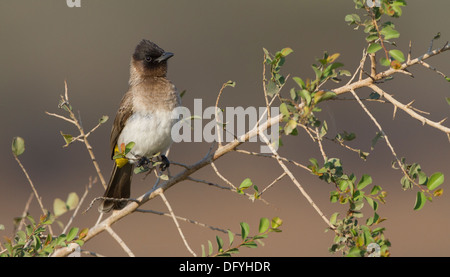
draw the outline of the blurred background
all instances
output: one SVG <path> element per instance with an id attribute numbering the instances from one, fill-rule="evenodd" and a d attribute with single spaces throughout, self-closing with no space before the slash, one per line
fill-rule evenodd
<path id="1" fill-rule="evenodd" d="M 70 103 L 79 116 L 86 131 L 95 126 L 103 114 L 111 118 L 88 138 L 104 175 L 108 180 L 112 165 L 109 149 L 110 128 L 121 98 L 128 88 L 129 62 L 135 46 L 143 38 L 152 40 L 164 49 L 175 53 L 169 64 L 169 77 L 181 91 L 186 90 L 182 105 L 191 109 L 195 98 L 202 99 L 204 107 L 213 106 L 220 88 L 228 79 L 236 82 L 236 88 L 227 88 L 222 96 L 220 106 L 264 106 L 261 82 L 263 47 L 273 53 L 285 47 L 291 47 L 294 51 L 287 59 L 282 73 L 306 78 L 315 76 L 310 66 L 325 52 L 342 54 L 339 59 L 351 73 L 356 69 L 366 45 L 363 30 L 355 30 L 344 21 L 345 14 L 355 13 L 353 1 L 228 0 L 156 1 L 81 0 L 81 8 L 70 8 L 61 0 L 28 1 L 24 0 L 0 0 L 0 156 L 0 222 L 6 228 L 0 235 L 11 236 L 13 231 L 13 218 L 21 215 L 32 191 L 24 175 L 11 154 L 12 137 L 19 136 L 25 138 L 26 150 L 20 158 L 42 198 L 45 207 L 52 210 L 54 198 L 66 199 L 70 191 L 82 195 L 88 182 L 96 173 L 84 145 L 76 142 L 66 149 L 60 132 L 77 135 L 76 129 L 67 122 L 46 115 L 45 111 L 63 114 L 57 107 L 60 94 L 64 94 L 64 79 L 68 83 Z M 269 206 L 260 201 L 253 202 L 241 195 L 202 184 L 185 181 L 167 190 L 166 195 L 176 215 L 239 233 L 242 220 L 249 224 L 251 235 L 258 230 L 259 218 L 278 216 L 283 219 L 282 233 L 274 233 L 264 240 L 266 246 L 255 249 L 242 249 L 240 256 L 334 256 L 327 252 L 333 241 L 333 233 L 324 232 L 327 226 L 287 177 L 263 194 Z M 392 155 L 384 141 L 379 141 L 365 163 L 353 152 L 326 141 L 324 147 L 329 157 L 341 157 L 346 174 L 370 174 L 375 183 L 388 192 L 387 203 L 379 208 L 379 215 L 388 219 L 381 224 L 387 229 L 385 235 L 391 240 L 391 256 L 450 256 L 450 205 L 447 181 L 443 184 L 444 194 L 418 212 L 413 210 L 417 190 L 403 191 L 400 184 L 401 172 L 391 168 Z M 389 104 L 367 103 L 368 107 L 384 128 L 399 157 L 406 157 L 408 163 L 419 162 L 424 173 L 442 172 L 449 181 L 449 142 L 446 135 L 411 118 L 401 111 L 392 119 L 393 106 Z M 113 228 L 137 256 L 189 256 L 171 218 L 150 214 L 135 213 L 116 223 Z M 401 19 L 392 19 L 401 35 L 396 41 L 399 48 L 406 54 L 411 40 L 414 58 L 426 52 L 431 39 L 440 31 L 443 37 L 435 43 L 435 48 L 443 45 L 450 37 L 449 0 L 414 1 L 410 0 Z M 449 95 L 449 83 L 433 72 L 420 66 L 409 69 L 416 78 L 401 75 L 381 86 L 405 104 L 415 99 L 414 106 L 432 114 L 428 117 L 436 122 L 449 116 L 449 107 L 445 100 Z M 328 122 L 330 137 L 345 130 L 358 136 L 350 145 L 368 152 L 377 129 L 355 101 L 328 101 L 318 116 Z M 230 153 L 216 162 L 219 171 L 237 186 L 247 177 L 262 190 L 283 172 L 275 160 Z M 329 192 L 334 188 L 300 168 L 289 167 L 327 217 L 337 211 L 344 213 L 347 206 L 329 203 Z M 321 160 L 319 149 L 303 131 L 298 136 L 285 138 L 280 154 L 305 164 L 311 156 Z M 228 235 L 181 221 L 181 227 L 191 247 L 200 256 L 202 245 L 220 235 L 226 243 Z M 204 156 L 209 148 L 208 143 L 180 143 L 172 146 L 170 160 L 191 164 Z M 127 255 L 111 236 L 105 232 L 85 244 L 83 248 L 106 256 L 123 256 Z M 136 197 L 150 189 L 154 182 L 153 177 L 134 176 L 131 197 Z M 72 225 L 82 228 L 93 226 L 98 216 L 96 206 L 85 214 L 79 214 Z M 446 74 L 450 74 L 450 53 L 445 53 L 426 61 Z M 209 167 L 196 172 L 193 177 L 225 185 Z M 103 188 L 98 181 L 90 191 L 82 208 L 86 209 L 91 200 L 103 194 Z M 168 210 L 159 197 L 145 204 L 142 208 L 163 211 Z M 41 212 L 34 199 L 29 210 L 37 218 Z M 257 152 L 261 143 L 248 143 L 243 148 Z M 285 88 L 285 96 L 296 84 L 290 79 Z M 70 213 L 59 218 L 64 224 L 68 221 Z M 181 169 L 173 165 L 171 169 L 172 175 Z M 360 90 L 362 96 L 368 95 L 369 90 Z M 327 89 L 339 86 L 330 82 Z M 62 231 L 55 225 L 55 232 Z"/>

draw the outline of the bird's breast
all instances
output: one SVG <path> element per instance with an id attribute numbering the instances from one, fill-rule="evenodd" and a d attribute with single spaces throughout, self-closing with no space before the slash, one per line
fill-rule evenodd
<path id="1" fill-rule="evenodd" d="M 134 141 L 135 145 L 128 155 L 128 158 L 134 158 L 134 156 L 143 156 L 150 157 L 159 152 L 164 153 L 170 146 L 172 142 L 171 131 L 174 121 L 172 118 L 172 111 L 168 110 L 158 110 L 158 109 L 151 112 L 144 113 L 140 112 L 135 112 L 127 121 L 118 139 L 118 146 L 123 143 L 127 144 Z"/>

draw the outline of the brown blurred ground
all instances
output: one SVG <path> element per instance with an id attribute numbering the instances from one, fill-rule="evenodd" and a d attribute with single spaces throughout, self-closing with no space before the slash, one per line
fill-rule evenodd
<path id="1" fill-rule="evenodd" d="M 185 106 L 192 107 L 194 98 L 202 98 L 204 106 L 213 105 L 221 84 L 231 79 L 237 83 L 236 87 L 227 89 L 221 100 L 221 106 L 260 106 L 264 104 L 261 92 L 262 47 L 274 52 L 286 46 L 294 49 L 283 70 L 292 76 L 313 77 L 310 65 L 325 51 L 342 53 L 340 58 L 350 72 L 356 69 L 365 44 L 362 30 L 355 31 L 344 22 L 344 15 L 355 12 L 352 1 L 116 1 L 81 1 L 82 8 L 68 8 L 64 1 L 23 1 L 1 0 L 0 5 L 0 147 L 0 222 L 7 227 L 0 235 L 11 235 L 13 217 L 20 215 L 31 190 L 10 152 L 11 138 L 22 135 L 26 142 L 26 153 L 20 157 L 42 197 L 45 206 L 51 208 L 54 197 L 65 199 L 70 191 L 82 194 L 90 176 L 96 175 L 83 144 L 74 144 L 65 149 L 59 132 L 76 134 L 75 129 L 67 123 L 45 115 L 43 111 L 58 112 L 57 104 L 64 87 L 64 79 L 68 81 L 71 103 L 80 114 L 85 128 L 90 129 L 102 115 L 109 115 L 111 120 L 92 135 L 90 140 L 104 175 L 108 178 L 111 165 L 108 148 L 110 127 L 120 99 L 127 88 L 129 59 L 135 45 L 142 38 L 150 39 L 176 55 L 170 62 L 169 76 L 180 90 L 188 90 L 183 100 Z M 243 250 L 241 256 L 329 256 L 328 249 L 332 242 L 332 234 L 324 232 L 326 226 L 292 183 L 285 179 L 264 195 L 270 206 L 258 201 L 254 203 L 238 195 L 197 183 L 183 182 L 170 189 L 166 194 L 176 214 L 218 227 L 239 232 L 239 222 L 248 221 L 252 230 L 256 230 L 260 217 L 280 216 L 284 221 L 283 232 L 269 236 L 264 247 Z M 379 214 L 389 219 L 382 224 L 387 228 L 386 236 L 392 241 L 392 256 L 450 256 L 450 207 L 448 189 L 444 184 L 444 195 L 418 212 L 412 211 L 416 191 L 403 192 L 399 182 L 401 175 L 389 166 L 393 158 L 385 143 L 379 142 L 367 161 L 363 162 L 355 155 L 327 142 L 324 146 L 329 156 L 341 156 L 346 171 L 360 176 L 364 173 L 371 174 L 375 183 L 388 190 L 387 204 L 380 207 Z M 384 127 L 398 155 L 407 157 L 407 161 L 420 163 L 427 175 L 440 170 L 449 179 L 449 144 L 445 135 L 410 118 L 400 111 L 393 122 L 391 105 L 367 104 Z M 135 213 L 112 226 L 137 256 L 189 256 L 171 219 L 155 215 Z M 413 41 L 413 57 L 426 51 L 433 36 L 440 31 L 443 37 L 434 46 L 442 45 L 450 37 L 448 11 L 450 3 L 445 0 L 409 1 L 401 20 L 393 20 L 401 34 L 397 44 L 406 53 L 409 40 Z M 416 66 L 412 69 L 415 79 L 402 75 L 383 86 L 405 104 L 416 98 L 416 107 L 433 113 L 430 118 L 437 121 L 449 115 L 449 108 L 444 99 L 449 96 L 449 84 L 437 74 Z M 321 116 L 327 120 L 331 134 L 345 130 L 355 132 L 358 137 L 352 145 L 367 150 L 376 131 L 372 123 L 356 103 L 348 101 L 335 101 L 327 104 Z M 216 162 L 223 175 L 237 185 L 247 176 L 262 189 L 282 172 L 274 160 L 258 159 L 233 152 Z M 344 207 L 327 201 L 331 187 L 298 168 L 291 168 L 301 183 L 328 217 L 335 211 L 344 212 Z M 310 157 L 320 158 L 319 151 L 306 135 L 285 139 L 280 154 L 307 164 Z M 203 157 L 209 146 L 204 143 L 180 143 L 172 147 L 170 159 L 189 164 Z M 217 233 L 227 241 L 226 235 L 182 222 L 184 233 L 194 251 L 200 253 L 200 245 L 214 240 Z M 114 240 L 106 233 L 86 243 L 85 248 L 105 255 L 118 256 L 126 255 Z M 429 60 L 431 64 L 450 75 L 449 52 Z M 88 214 L 79 216 L 73 225 L 87 228 L 95 223 L 97 212 L 93 208 Z M 132 194 L 136 196 L 150 188 L 154 181 L 150 178 L 144 181 L 138 176 L 133 183 Z M 204 168 L 195 177 L 221 183 L 210 168 Z M 143 208 L 165 211 L 165 205 L 156 198 Z M 87 202 L 103 193 L 102 187 L 98 184 L 89 194 Z M 33 200 L 32 209 L 34 217 L 40 215 L 37 203 Z M 291 80 L 285 89 L 289 90 L 294 84 Z M 257 145 L 249 145 L 248 149 L 257 150 Z"/>

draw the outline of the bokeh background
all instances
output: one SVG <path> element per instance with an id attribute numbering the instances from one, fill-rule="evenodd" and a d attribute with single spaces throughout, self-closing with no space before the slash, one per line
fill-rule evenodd
<path id="1" fill-rule="evenodd" d="M 353 1 L 321 0 L 317 1 L 257 0 L 199 1 L 81 0 L 82 8 L 68 8 L 64 0 L 27 1 L 23 0 L 0 0 L 0 185 L 0 221 L 6 228 L 0 235 L 11 236 L 13 231 L 13 218 L 20 215 L 31 192 L 29 184 L 11 154 L 11 139 L 16 136 L 24 137 L 27 149 L 20 158 L 31 177 L 46 207 L 51 209 L 55 198 L 65 199 L 72 190 L 82 196 L 90 176 L 97 175 L 84 145 L 76 142 L 66 149 L 59 131 L 76 135 L 76 129 L 68 123 L 46 115 L 45 111 L 63 113 L 57 107 L 59 97 L 64 91 L 64 79 L 68 82 L 70 101 L 87 131 L 95 125 L 103 114 L 111 119 L 89 137 L 103 174 L 108 179 L 112 165 L 108 148 L 110 127 L 121 97 L 127 90 L 130 58 L 136 44 L 143 38 L 152 40 L 166 50 L 176 53 L 169 66 L 169 77 L 180 90 L 187 90 L 182 102 L 191 109 L 195 98 L 202 98 L 204 107 L 213 105 L 221 85 L 228 80 L 236 81 L 236 88 L 227 88 L 221 99 L 221 106 L 264 106 L 261 86 L 263 46 L 273 53 L 285 47 L 291 47 L 294 51 L 288 58 L 282 72 L 307 79 L 314 76 L 310 66 L 326 51 L 341 54 L 340 61 L 352 72 L 357 68 L 365 43 L 363 30 L 354 31 L 344 20 L 345 14 L 355 13 Z M 257 201 L 253 203 L 244 196 L 201 184 L 186 181 L 171 188 L 166 194 L 176 215 L 240 233 L 239 222 L 248 222 L 252 233 L 257 230 L 260 217 L 280 216 L 284 221 L 281 233 L 271 234 L 262 248 L 241 250 L 240 256 L 331 256 L 327 249 L 332 245 L 333 234 L 325 231 L 326 225 L 289 179 L 285 178 L 265 193 L 264 198 L 270 205 Z M 401 172 L 391 168 L 392 155 L 384 142 L 380 140 L 365 163 L 353 153 L 330 142 L 323 143 L 328 156 L 341 157 L 346 173 L 371 174 L 375 183 L 388 192 L 387 203 L 379 208 L 379 214 L 387 219 L 382 225 L 392 243 L 391 252 L 393 256 L 450 256 L 450 206 L 447 181 L 443 185 L 444 195 L 429 203 L 420 211 L 413 211 L 416 191 L 403 191 L 400 184 Z M 393 108 L 390 104 L 368 103 L 369 108 L 385 129 L 398 155 L 407 158 L 408 163 L 418 162 L 428 175 L 440 171 L 449 179 L 449 143 L 446 135 L 411 118 L 401 111 L 392 119 Z M 137 256 L 189 256 L 170 217 L 151 214 L 134 213 L 112 226 Z M 392 19 L 402 36 L 397 41 L 398 48 L 406 52 L 411 39 L 413 58 L 428 50 L 430 41 L 437 32 L 442 32 L 442 39 L 435 42 L 435 47 L 442 46 L 450 37 L 449 0 L 414 1 L 410 0 L 401 19 Z M 416 78 L 400 75 L 382 86 L 404 104 L 416 99 L 414 106 L 431 113 L 430 118 L 436 121 L 449 116 L 449 107 L 444 98 L 449 96 L 449 83 L 435 73 L 418 65 L 410 69 Z M 355 132 L 358 138 L 351 145 L 368 151 L 377 129 L 355 101 L 329 101 L 320 116 L 328 122 L 330 136 L 342 131 Z M 220 172 L 236 185 L 248 176 L 261 190 L 282 173 L 275 160 L 252 157 L 237 153 L 230 153 L 216 162 Z M 328 217 L 336 211 L 345 212 L 345 206 L 329 203 L 329 193 L 333 188 L 300 168 L 290 167 L 300 182 Z M 321 158 L 319 150 L 304 133 L 286 139 L 279 153 L 306 165 L 311 157 Z M 210 240 L 215 244 L 215 234 L 227 241 L 227 235 L 181 221 L 181 226 L 190 245 L 197 254 L 201 254 L 201 245 Z M 209 147 L 207 143 L 180 143 L 173 145 L 170 155 L 172 160 L 190 164 L 204 156 Z M 86 243 L 83 248 L 108 256 L 126 256 L 123 250 L 106 232 Z M 131 195 L 138 196 L 153 186 L 154 179 L 135 176 Z M 83 228 L 94 225 L 98 215 L 95 208 L 78 216 L 72 225 Z M 430 64 L 450 75 L 449 52 L 429 60 Z M 195 177 L 225 185 L 209 167 L 196 172 Z M 92 199 L 103 194 L 103 187 L 96 183 L 82 206 L 83 211 Z M 158 198 L 147 203 L 143 208 L 166 212 L 165 204 Z M 41 212 L 34 199 L 29 210 L 36 218 Z M 260 143 L 251 143 L 243 148 L 258 151 Z M 296 84 L 290 79 L 285 87 L 286 93 Z M 65 223 L 70 217 L 66 214 L 59 219 Z M 172 174 L 180 169 L 172 165 Z M 362 90 L 361 95 L 367 95 L 370 91 Z"/>

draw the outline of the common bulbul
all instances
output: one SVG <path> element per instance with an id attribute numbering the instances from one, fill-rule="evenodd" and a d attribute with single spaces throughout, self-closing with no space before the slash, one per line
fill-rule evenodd
<path id="1" fill-rule="evenodd" d="M 163 163 L 168 163 L 167 157 L 163 156 L 172 143 L 171 129 L 175 121 L 172 117 L 172 113 L 176 107 L 180 105 L 180 97 L 175 87 L 167 77 L 167 60 L 175 54 L 166 52 L 154 43 L 144 39 L 136 47 L 130 65 L 129 89 L 122 99 L 112 127 L 110 140 L 111 158 L 117 150 L 122 146 L 134 141 L 134 147 L 125 155 L 128 160 L 124 165 L 115 162 L 109 182 L 104 197 L 117 199 L 130 197 L 130 188 L 134 166 L 141 163 L 142 159 L 151 158 L 158 153 L 162 153 Z M 127 201 L 117 201 L 104 199 L 98 208 L 100 212 L 106 213 L 113 209 L 119 210 L 126 206 Z"/>

